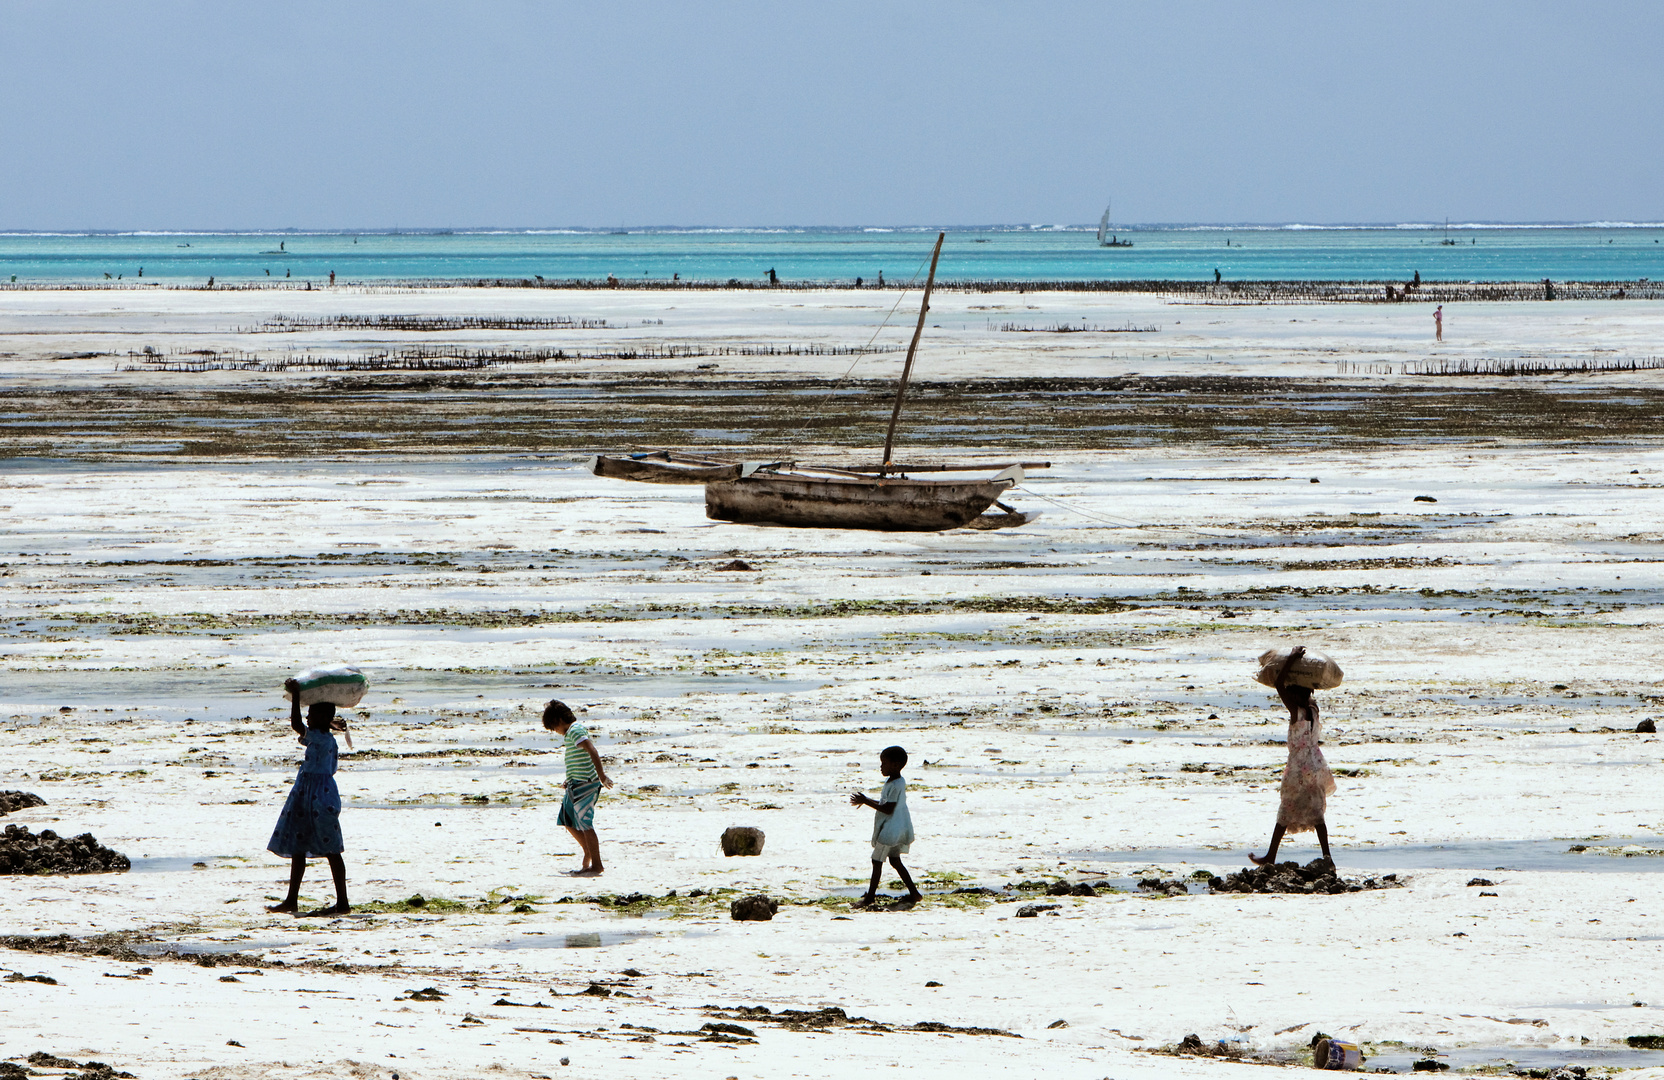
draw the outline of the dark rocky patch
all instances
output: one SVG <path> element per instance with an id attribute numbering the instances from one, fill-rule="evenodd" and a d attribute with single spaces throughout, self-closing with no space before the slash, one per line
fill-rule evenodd
<path id="1" fill-rule="evenodd" d="M 773 1023 L 796 1031 L 813 1031 L 845 1026 L 880 1032 L 907 1031 L 954 1034 L 985 1035 L 1020 1038 L 1019 1034 L 991 1027 L 957 1026 L 931 1021 L 924 1021 L 909 1025 L 890 1025 L 863 1017 L 848 1015 L 844 1009 L 834 1006 L 812 1011 L 785 1009 L 775 1012 L 764 1006 L 721 1007 L 707 1004 L 705 1010 L 715 1015 L 754 1022 Z"/>
<path id="2" fill-rule="evenodd" d="M 1188 886 L 1182 881 L 1177 879 L 1165 880 L 1158 877 L 1142 878 L 1137 885 L 1140 891 L 1171 897 L 1184 896 L 1189 894 Z"/>
<path id="3" fill-rule="evenodd" d="M 33 793 L 13 790 L 0 791 L 0 816 L 22 809 L 46 805 L 45 800 Z"/>
<path id="4" fill-rule="evenodd" d="M 1030 918 L 1037 917 L 1042 913 L 1056 910 L 1061 906 L 1056 904 L 1032 904 L 1020 907 L 1016 914 L 1017 918 Z"/>
<path id="5" fill-rule="evenodd" d="M 1046 889 L 1046 894 L 1052 896 L 1067 896 L 1096 897 L 1100 889 L 1109 890 L 1109 883 L 1102 881 L 1095 883 L 1081 882 L 1072 884 L 1059 880 Z"/>
<path id="6" fill-rule="evenodd" d="M 1351 881 L 1341 878 L 1329 860 L 1318 858 L 1303 867 L 1292 861 L 1266 866 L 1256 866 L 1232 874 L 1225 878 L 1208 877 L 1209 890 L 1214 893 L 1255 893 L 1336 894 L 1368 890 L 1403 887 L 1396 874 Z"/>
<path id="7" fill-rule="evenodd" d="M 67 874 L 124 872 L 132 868 L 128 857 L 99 844 L 93 834 L 85 833 L 73 838 L 63 838 L 51 829 L 43 829 L 38 835 L 19 825 L 8 825 L 0 839 L 0 874 Z"/>
<path id="8" fill-rule="evenodd" d="M 756 894 L 731 901 L 730 908 L 731 918 L 736 921 L 770 921 L 778 911 L 778 903 L 764 894 Z"/>
<path id="9" fill-rule="evenodd" d="M 27 1060 L 29 1065 L 41 1068 L 81 1070 L 79 1075 L 70 1080 L 136 1080 L 133 1073 L 117 1070 L 105 1063 L 91 1060 L 80 1063 L 41 1051 L 37 1051 L 30 1054 Z"/>
<path id="10" fill-rule="evenodd" d="M 1641 721 L 1635 729 L 1635 733 L 1656 733 L 1656 725 L 1654 719 L 1648 718 Z"/>
<path id="11" fill-rule="evenodd" d="M 1239 1060 L 1244 1056 L 1241 1048 L 1223 1041 L 1204 1042 L 1197 1034 L 1193 1033 L 1184 1037 L 1177 1045 L 1166 1047 L 1136 1048 L 1143 1052 L 1176 1056 L 1192 1056 Z"/>
<path id="12" fill-rule="evenodd" d="M 1489 887 L 1494 886 L 1495 882 L 1481 877 L 1476 877 L 1467 882 L 1467 887 Z"/>

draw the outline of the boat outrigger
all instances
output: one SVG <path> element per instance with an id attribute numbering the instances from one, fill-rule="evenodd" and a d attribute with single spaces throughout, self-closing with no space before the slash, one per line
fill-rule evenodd
<path id="1" fill-rule="evenodd" d="M 1037 461 L 982 464 L 947 462 L 895 463 L 892 458 L 896 430 L 925 321 L 944 234 L 938 234 L 917 322 L 899 382 L 880 464 L 814 465 L 791 460 L 747 461 L 718 456 L 662 450 L 592 457 L 589 467 L 596 476 L 661 484 L 699 484 L 705 487 L 707 518 L 731 522 L 809 527 L 901 531 L 937 531 L 968 526 L 984 530 L 1020 526 L 1034 520 L 1040 513 L 1019 511 L 1000 501 L 1000 497 L 1023 481 L 1026 470 L 1048 468 L 1050 463 Z M 916 479 L 912 474 L 938 474 L 990 470 L 996 473 L 987 479 Z"/>

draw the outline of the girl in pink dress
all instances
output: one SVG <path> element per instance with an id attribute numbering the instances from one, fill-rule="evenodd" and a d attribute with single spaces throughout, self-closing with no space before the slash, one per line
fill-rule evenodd
<path id="1" fill-rule="evenodd" d="M 1316 832 L 1324 858 L 1332 863 L 1325 820 L 1326 798 L 1337 787 L 1320 749 L 1321 727 L 1318 708 L 1311 689 L 1289 683 L 1288 675 L 1295 661 L 1305 654 L 1304 646 L 1295 646 L 1277 678 L 1277 691 L 1290 713 L 1287 741 L 1288 759 L 1282 779 L 1280 807 L 1267 854 L 1263 857 L 1250 853 L 1249 859 L 1258 866 L 1275 863 L 1279 845 L 1285 833 Z"/>

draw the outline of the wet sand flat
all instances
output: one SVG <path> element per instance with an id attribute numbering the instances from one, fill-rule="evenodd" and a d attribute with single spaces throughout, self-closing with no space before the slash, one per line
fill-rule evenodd
<path id="1" fill-rule="evenodd" d="M 824 458 L 872 448 L 894 352 L 863 358 L 801 350 L 862 346 L 877 320 L 843 293 L 797 309 L 757 297 L 435 292 L 325 294 L 8 294 L 0 298 L 3 592 L 0 784 L 47 799 L 0 822 L 95 836 L 134 859 L 128 875 L 0 879 L 1 969 L 58 980 L 5 982 L 0 1057 L 42 1051 L 155 1077 L 850 1076 L 895 1066 L 944 1077 L 971 1068 L 1086 1077 L 1260 1075 L 1244 1063 L 1152 1053 L 1192 1034 L 1251 1058 L 1292 1060 L 1317 1030 L 1358 1041 L 1394 1069 L 1432 1052 L 1450 1061 L 1657 1067 L 1626 1038 L 1662 1032 L 1660 743 L 1634 728 L 1663 712 L 1657 413 L 1658 372 L 1483 380 L 1338 373 L 1335 358 L 1399 365 L 1432 352 L 1399 308 L 1174 305 L 1147 297 L 1002 297 L 1023 320 L 1162 328 L 1102 335 L 1000 330 L 969 294 L 937 302 L 929 378 L 903 427 L 908 450 L 1050 458 L 1008 501 L 1046 515 L 1020 530 L 895 536 L 707 522 L 699 489 L 602 482 L 580 465 L 595 448 L 668 442 Z M 613 358 L 456 371 L 122 371 L 129 350 L 263 350 L 276 334 L 239 332 L 306 302 L 314 313 L 567 316 L 606 321 L 581 347 Z M 1251 667 L 1262 648 L 1298 639 L 1339 657 L 1348 681 L 1323 697 L 1336 861 L 1349 878 L 1397 874 L 1405 887 L 1330 896 L 1208 894 L 1199 882 L 1262 849 L 1274 817 L 1286 724 Z M 266 915 L 288 868 L 262 850 L 299 758 L 276 687 L 296 667 L 358 662 L 372 679 L 339 775 L 355 915 L 330 921 Z M 1465 356 L 1645 354 L 1659 316 L 1646 304 L 1485 305 Z M 606 876 L 571 879 L 577 847 L 555 823 L 562 759 L 535 712 L 552 695 L 581 706 L 619 785 L 600 804 Z M 872 819 L 846 792 L 878 789 L 877 751 L 904 744 L 923 904 L 911 911 L 858 912 Z M 306 348 L 362 359 L 387 335 L 329 330 Z M 736 823 L 768 832 L 761 858 L 723 859 L 717 838 Z M 770 923 L 731 922 L 729 901 L 762 890 L 783 903 Z M 655 334 L 708 351 L 670 361 L 620 358 Z M 505 332 L 495 347 L 548 347 L 556 332 Z M 1140 892 L 1144 877 L 1192 881 L 1190 896 Z M 1046 896 L 1056 882 L 1108 882 L 1098 896 Z M 1284 858 L 1316 857 L 1308 835 L 1288 839 Z M 322 903 L 328 875 L 316 865 L 304 893 Z"/>

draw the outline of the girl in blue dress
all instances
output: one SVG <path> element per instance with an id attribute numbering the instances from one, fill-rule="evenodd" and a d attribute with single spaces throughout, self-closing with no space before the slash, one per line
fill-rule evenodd
<path id="1" fill-rule="evenodd" d="M 267 911 L 299 914 L 299 892 L 308 857 L 326 857 L 332 872 L 336 891 L 335 905 L 306 913 L 310 916 L 342 915 L 350 912 L 342 853 L 345 848 L 339 821 L 341 802 L 334 776 L 337 767 L 338 747 L 332 731 L 346 731 L 346 722 L 336 717 L 334 704 L 318 703 L 307 706 L 306 723 L 302 725 L 299 682 L 291 678 L 284 683 L 292 702 L 290 722 L 305 747 L 305 756 L 267 847 L 274 854 L 292 859 L 288 895 L 281 903 L 267 907 Z"/>

